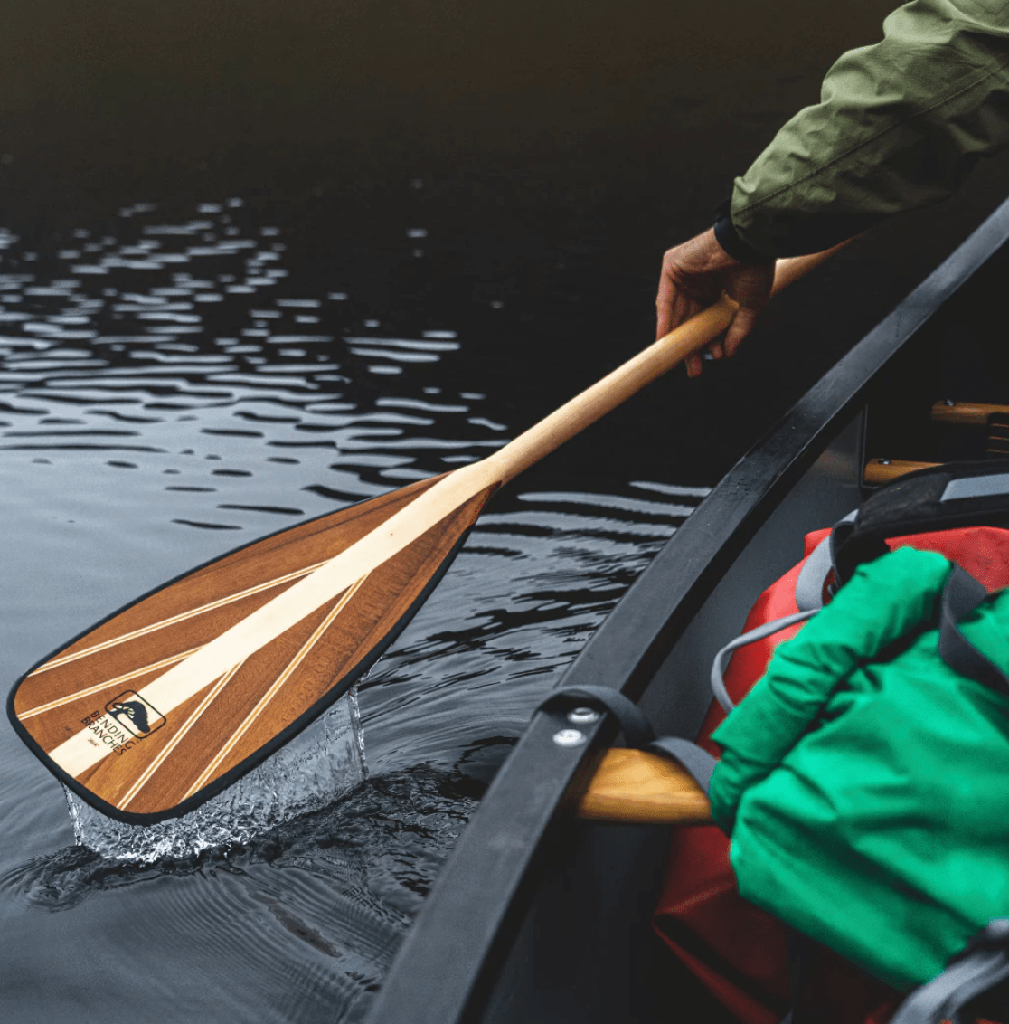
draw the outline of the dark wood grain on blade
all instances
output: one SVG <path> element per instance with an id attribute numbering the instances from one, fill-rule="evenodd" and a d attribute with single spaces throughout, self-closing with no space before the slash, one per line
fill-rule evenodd
<path id="1" fill-rule="evenodd" d="M 491 491 L 489 487 L 454 511 L 343 594 L 319 608 L 245 660 L 240 666 L 157 720 L 157 728 L 128 742 L 76 777 L 74 788 L 102 809 L 128 820 L 132 816 L 148 821 L 170 816 L 182 801 L 191 806 L 249 768 L 324 708 L 403 624 L 479 514 Z M 429 480 L 302 525 L 239 550 L 154 593 L 105 622 L 38 667 L 19 684 L 12 701 L 19 722 L 46 761 L 50 752 L 121 697 L 142 689 L 191 651 L 199 648 L 303 578 L 307 570 L 332 557 L 377 527 L 437 481 Z"/>
<path id="2" fill-rule="evenodd" d="M 36 667 L 17 687 L 13 703 L 18 719 L 25 723 L 36 708 L 188 651 L 209 641 L 296 582 L 297 576 L 286 583 L 273 584 L 338 554 L 378 526 L 441 478 L 433 478 L 324 516 L 263 539 L 227 555 L 162 588 L 105 621 Z M 31 731 L 46 751 L 63 737 L 42 740 L 46 726 L 39 723 Z M 192 614 L 198 609 L 217 604 L 205 613 Z M 76 707 L 68 718 L 80 718 Z M 84 703 L 97 705 L 100 696 Z M 246 597 L 235 596 L 262 588 Z M 64 729 L 48 724 L 60 734 Z"/>
<path id="3" fill-rule="evenodd" d="M 52 662 L 57 662 L 103 644 L 114 644 L 125 636 L 253 589 L 265 586 L 293 572 L 300 571 L 333 557 L 369 533 L 442 478 L 434 477 L 291 528 L 241 548 L 157 591 L 97 626 L 54 656 L 32 673 L 34 679 Z M 22 686 L 18 694 L 19 701 L 26 698 Z M 278 593 L 279 589 L 268 595 L 267 600 Z"/>

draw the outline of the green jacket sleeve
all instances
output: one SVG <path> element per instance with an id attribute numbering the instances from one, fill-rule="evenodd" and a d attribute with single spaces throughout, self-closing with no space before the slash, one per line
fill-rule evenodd
<path id="1" fill-rule="evenodd" d="M 794 637 L 777 648 L 765 674 L 712 736 L 723 748 L 722 758 L 711 776 L 710 795 L 714 820 L 727 832 L 731 830 L 742 792 L 765 778 L 812 725 L 829 694 L 852 671 L 921 623 L 937 619 L 939 599 L 951 565 L 942 555 L 904 547 L 859 568 L 831 602 Z"/>
<path id="2" fill-rule="evenodd" d="M 823 250 L 899 211 L 923 207 L 946 198 L 959 186 L 979 157 L 993 154 L 1009 144 L 1009 3 L 1002 0 L 914 0 L 886 17 L 882 42 L 845 53 L 826 74 L 820 103 L 802 110 L 786 124 L 744 175 L 735 180 L 731 204 L 731 226 L 746 245 L 767 257 L 781 257 Z"/>

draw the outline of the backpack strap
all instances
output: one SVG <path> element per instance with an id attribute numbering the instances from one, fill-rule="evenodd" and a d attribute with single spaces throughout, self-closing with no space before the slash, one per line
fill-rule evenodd
<path id="1" fill-rule="evenodd" d="M 724 674 L 727 669 L 730 656 L 738 648 L 763 639 L 794 624 L 808 620 L 823 607 L 823 597 L 827 579 L 834 566 L 835 537 L 841 528 L 853 522 L 858 512 L 856 508 L 836 524 L 832 532 L 820 542 L 806 560 L 797 578 L 795 595 L 798 612 L 766 623 L 735 638 L 718 651 L 713 660 L 711 674 L 711 687 L 713 696 L 728 715 L 735 706 L 724 685 Z"/>
<path id="2" fill-rule="evenodd" d="M 891 1024 L 939 1024 L 946 1019 L 958 1024 L 963 1020 L 962 1011 L 973 1000 L 989 991 L 1009 978 L 1009 917 L 991 920 L 988 926 L 972 939 L 963 953 L 954 958 L 943 972 L 908 995 L 891 1020 Z"/>
<path id="3" fill-rule="evenodd" d="M 970 462 L 953 462 L 907 474 L 881 488 L 862 503 L 854 520 L 840 524 L 835 529 L 834 555 L 835 575 L 840 585 L 849 580 L 857 565 L 874 559 L 886 551 L 886 538 L 967 526 L 987 525 L 1004 527 L 1009 525 L 1009 460 L 986 460 Z"/>
<path id="4" fill-rule="evenodd" d="M 982 604 L 987 596 L 986 587 L 958 565 L 954 564 L 942 593 L 940 616 L 939 654 L 949 667 L 959 674 L 975 680 L 998 692 L 1009 694 L 1009 677 L 966 638 L 957 623 Z"/>
<path id="5" fill-rule="evenodd" d="M 724 676 L 732 652 L 741 647 L 763 639 L 794 624 L 807 620 L 817 613 L 818 608 L 807 609 L 766 623 L 735 638 L 718 651 L 712 663 L 711 676 L 711 688 L 714 697 L 727 714 L 731 712 L 735 706 L 725 687 Z"/>
<path id="6" fill-rule="evenodd" d="M 817 610 L 823 606 L 823 594 L 827 577 L 834 567 L 833 557 L 834 537 L 839 525 L 821 541 L 806 560 L 799 574 L 796 584 L 796 605 L 800 611 Z M 846 523 L 852 520 L 857 513 L 857 509 L 840 522 Z"/>

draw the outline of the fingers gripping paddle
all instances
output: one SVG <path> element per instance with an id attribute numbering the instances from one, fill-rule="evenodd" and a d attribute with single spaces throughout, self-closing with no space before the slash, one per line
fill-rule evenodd
<path id="1" fill-rule="evenodd" d="M 648 348 L 487 459 L 283 531 L 238 550 L 149 595 L 90 630 L 19 680 L 10 694 L 7 711 L 19 734 L 48 768 L 77 794 L 107 815 L 134 824 L 148 824 L 185 813 L 217 793 L 272 753 L 347 691 L 398 635 L 439 579 L 494 490 L 720 334 L 730 323 L 736 304 L 725 298 Z M 775 291 L 828 256 L 829 252 L 780 262 L 775 277 Z"/>

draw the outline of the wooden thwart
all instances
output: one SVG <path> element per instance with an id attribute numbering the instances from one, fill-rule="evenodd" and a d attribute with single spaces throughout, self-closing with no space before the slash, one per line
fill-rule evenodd
<path id="1" fill-rule="evenodd" d="M 663 824 L 711 824 L 710 802 L 692 777 L 674 761 L 657 754 L 626 748 L 610 748 L 605 754 L 578 806 L 577 816 L 587 820 Z"/>
<path id="2" fill-rule="evenodd" d="M 938 401 L 932 405 L 930 416 L 933 422 L 963 425 L 985 426 L 990 416 L 1009 416 L 1009 405 L 971 402 L 952 402 Z"/>
<path id="3" fill-rule="evenodd" d="M 872 459 L 867 461 L 864 468 L 863 479 L 864 484 L 868 486 L 875 486 L 888 483 L 908 473 L 923 469 L 934 468 L 940 463 L 920 461 L 893 459 Z"/>
<path id="4" fill-rule="evenodd" d="M 155 592 L 101 624 L 29 673 L 13 689 L 8 710 L 16 728 L 38 757 L 67 785 L 101 811 L 131 823 L 149 823 L 186 812 L 229 784 L 288 740 L 350 687 L 384 651 L 426 597 L 495 490 L 726 330 L 738 307 L 727 296 L 652 345 L 485 460 L 293 528 L 239 550 Z M 832 251 L 778 262 L 775 292 L 828 257 Z"/>

